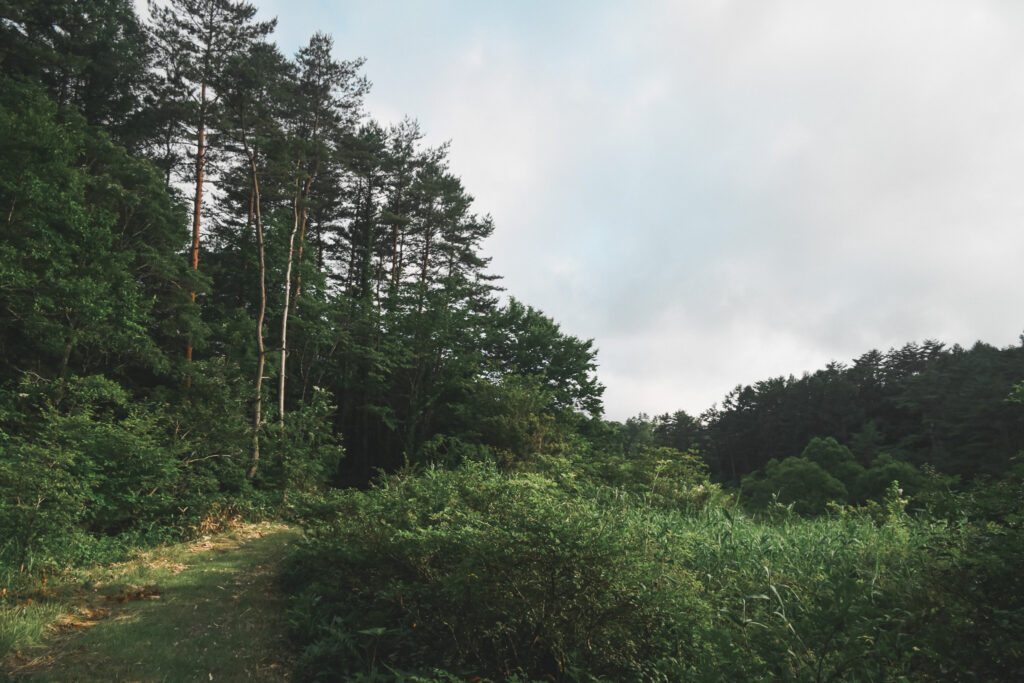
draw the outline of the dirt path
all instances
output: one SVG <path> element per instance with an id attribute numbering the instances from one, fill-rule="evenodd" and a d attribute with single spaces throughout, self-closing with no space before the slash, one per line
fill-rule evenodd
<path id="1" fill-rule="evenodd" d="M 300 533 L 285 526 L 265 523 L 242 526 L 225 534 L 205 538 L 198 542 L 147 553 L 130 562 L 94 571 L 74 598 L 74 609 L 57 623 L 44 648 L 7 657 L 1 669 L 14 680 L 58 681 L 287 681 L 290 668 L 285 634 L 285 603 L 274 582 L 279 565 Z"/>

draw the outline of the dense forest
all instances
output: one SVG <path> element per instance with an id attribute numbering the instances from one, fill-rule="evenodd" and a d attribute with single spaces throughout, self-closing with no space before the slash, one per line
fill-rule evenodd
<path id="1" fill-rule="evenodd" d="M 287 519 L 306 528 L 306 540 L 286 571 L 299 680 L 893 680 L 1005 680 L 1024 676 L 1023 574 L 1024 346 L 961 348 L 930 340 L 863 356 L 799 377 L 780 377 L 738 387 L 699 417 L 679 412 L 618 422 L 603 420 L 595 343 L 563 332 L 557 322 L 502 289 L 481 246 L 495 228 L 448 165 L 446 145 L 431 147 L 413 118 L 388 126 L 368 117 L 361 104 L 370 87 L 360 59 L 338 59 L 331 37 L 316 32 L 293 57 L 282 54 L 253 6 L 231 0 L 170 0 L 140 18 L 130 0 L 33 0 L 0 4 L 0 587 L 0 610 L 14 614 L 47 571 L 118 559 L 133 548 L 189 536 L 210 519 L 226 514 Z M 0 656 L 16 643 L 0 618 Z"/>

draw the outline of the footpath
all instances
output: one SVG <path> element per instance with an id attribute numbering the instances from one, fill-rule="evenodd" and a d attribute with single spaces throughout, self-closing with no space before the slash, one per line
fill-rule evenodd
<path id="1" fill-rule="evenodd" d="M 51 633 L 39 648 L 7 655 L 0 664 L 0 680 L 25 681 L 287 681 L 291 669 L 286 634 L 285 598 L 274 583 L 282 560 L 299 537 L 298 531 L 278 523 L 245 524 L 225 533 L 205 537 L 195 542 L 141 553 L 130 561 L 91 571 L 72 598 L 69 609 L 50 629 Z"/>

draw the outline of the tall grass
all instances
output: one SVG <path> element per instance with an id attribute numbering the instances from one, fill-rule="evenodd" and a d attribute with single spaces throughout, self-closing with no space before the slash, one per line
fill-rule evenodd
<path id="1" fill-rule="evenodd" d="M 807 520 L 782 507 L 758 520 L 720 502 L 682 512 L 646 505 L 643 496 L 605 488 L 582 495 L 536 475 L 508 475 L 476 465 L 458 471 L 389 478 L 373 491 L 342 493 L 329 507 L 329 521 L 312 524 L 310 539 L 291 565 L 293 636 L 306 648 L 298 673 L 299 680 L 370 677 L 399 680 L 406 676 L 546 680 L 790 680 L 811 681 L 944 680 L 1013 680 L 1022 673 L 1022 596 L 1020 528 L 907 516 L 898 495 L 869 511 L 834 507 L 830 515 Z"/>
<path id="2" fill-rule="evenodd" d="M 0 602 L 0 658 L 16 646 L 25 647 L 39 644 L 47 631 L 47 626 L 53 623 L 63 611 L 63 606 L 52 602 L 26 603 L 18 605 L 5 605 Z"/>

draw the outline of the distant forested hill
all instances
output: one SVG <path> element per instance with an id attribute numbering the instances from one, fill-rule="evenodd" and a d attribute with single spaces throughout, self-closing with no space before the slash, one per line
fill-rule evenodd
<path id="1" fill-rule="evenodd" d="M 803 377 L 778 377 L 735 388 L 717 405 L 695 419 L 683 412 L 633 420 L 625 427 L 662 445 L 684 450 L 696 446 L 718 480 L 733 482 L 775 460 L 799 456 L 812 439 L 830 437 L 849 448 L 858 463 L 866 468 L 883 453 L 919 468 L 926 466 L 967 479 L 983 474 L 1000 475 L 1012 468 L 1024 447 L 1024 409 L 1008 398 L 1024 377 L 1024 345 L 1001 349 L 979 342 L 969 349 L 929 340 L 882 352 L 870 350 L 849 364 L 835 363 Z"/>

